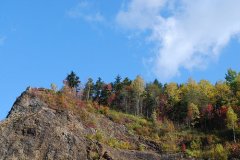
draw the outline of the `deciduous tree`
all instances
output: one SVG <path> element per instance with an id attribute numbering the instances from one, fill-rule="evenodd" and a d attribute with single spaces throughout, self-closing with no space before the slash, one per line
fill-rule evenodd
<path id="1" fill-rule="evenodd" d="M 231 128 L 233 132 L 233 138 L 235 143 L 236 143 L 235 130 L 237 126 L 237 122 L 238 118 L 236 112 L 235 114 L 232 108 L 233 107 L 229 107 L 226 115 L 227 126 L 230 130 Z"/>

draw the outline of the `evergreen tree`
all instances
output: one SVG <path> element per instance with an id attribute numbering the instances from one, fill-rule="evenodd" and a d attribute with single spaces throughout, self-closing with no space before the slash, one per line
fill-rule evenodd
<path id="1" fill-rule="evenodd" d="M 99 102 L 102 92 L 102 88 L 103 90 L 104 83 L 100 77 L 99 77 L 94 86 L 94 101 L 96 101 L 100 103 L 100 100 Z"/>
<path id="2" fill-rule="evenodd" d="M 156 78 L 153 82 L 153 84 L 157 86 L 159 88 L 161 92 L 163 91 L 163 87 L 162 83 L 160 83 Z"/>
<path id="3" fill-rule="evenodd" d="M 225 74 L 225 77 L 227 84 L 231 86 L 233 83 L 237 75 L 237 72 L 231 69 L 228 69 L 227 74 Z"/>
<path id="4" fill-rule="evenodd" d="M 122 79 L 118 74 L 116 78 L 115 77 L 115 82 L 113 84 L 113 88 L 114 92 L 118 93 L 119 92 L 121 91 L 122 87 L 121 79 Z"/>
<path id="5" fill-rule="evenodd" d="M 68 74 L 65 80 L 67 81 L 67 85 L 71 88 L 73 89 L 73 88 L 77 90 L 78 86 L 79 88 L 80 82 L 79 78 L 73 71 L 69 74 Z"/>

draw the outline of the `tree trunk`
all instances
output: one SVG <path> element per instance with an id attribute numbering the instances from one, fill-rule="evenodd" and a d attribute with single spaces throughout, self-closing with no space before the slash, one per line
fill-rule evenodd
<path id="1" fill-rule="evenodd" d="M 89 86 L 88 88 L 86 100 L 88 101 L 89 100 L 90 88 Z"/>
<path id="2" fill-rule="evenodd" d="M 127 102 L 126 97 L 124 97 L 124 101 L 125 109 L 125 113 L 127 113 Z"/>
<path id="3" fill-rule="evenodd" d="M 233 133 L 234 143 L 236 143 L 236 142 L 235 129 L 233 125 Z"/>
<path id="4" fill-rule="evenodd" d="M 137 100 L 136 109 L 136 114 L 139 115 L 140 100 L 138 96 Z"/>

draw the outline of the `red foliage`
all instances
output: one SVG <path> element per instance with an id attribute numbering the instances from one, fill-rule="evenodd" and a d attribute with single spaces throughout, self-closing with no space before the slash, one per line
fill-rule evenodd
<path id="1" fill-rule="evenodd" d="M 116 97 L 115 93 L 111 94 L 108 98 L 108 100 L 107 100 L 109 105 L 114 101 Z"/>
<path id="2" fill-rule="evenodd" d="M 207 109 L 206 107 L 206 111 L 209 113 L 212 113 L 213 109 L 213 108 L 212 104 L 208 104 Z"/>
<path id="3" fill-rule="evenodd" d="M 182 143 L 181 148 L 182 152 L 186 152 L 186 147 L 185 143 Z"/>
<path id="4" fill-rule="evenodd" d="M 203 108 L 202 113 L 203 116 L 209 119 L 213 118 L 213 113 L 214 109 L 212 105 L 213 104 L 208 104 L 207 106 Z"/>
<path id="5" fill-rule="evenodd" d="M 218 115 L 223 118 L 226 118 L 226 114 L 228 110 L 228 107 L 224 106 L 222 106 L 218 111 Z"/>

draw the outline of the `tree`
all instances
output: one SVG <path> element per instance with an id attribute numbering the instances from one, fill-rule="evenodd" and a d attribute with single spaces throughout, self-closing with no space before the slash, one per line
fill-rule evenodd
<path id="1" fill-rule="evenodd" d="M 179 91 L 177 83 L 170 83 L 166 85 L 165 88 L 165 93 L 167 94 L 168 98 L 169 101 L 171 106 L 173 106 L 180 101 L 180 89 Z"/>
<path id="2" fill-rule="evenodd" d="M 51 89 L 55 92 L 57 92 L 57 85 L 53 83 L 51 83 Z"/>
<path id="3" fill-rule="evenodd" d="M 237 72 L 231 69 L 228 69 L 227 74 L 225 74 L 225 77 L 227 84 L 231 86 L 235 79 L 237 75 Z"/>
<path id="4" fill-rule="evenodd" d="M 67 85 L 71 88 L 73 89 L 77 89 L 79 87 L 80 83 L 79 77 L 72 71 L 71 71 L 70 75 L 69 73 L 65 80 L 67 81 Z"/>
<path id="5" fill-rule="evenodd" d="M 130 109 L 131 103 L 133 99 L 132 94 L 132 89 L 133 91 L 131 84 L 133 82 L 126 77 L 122 82 L 122 88 L 120 92 L 117 96 L 116 99 L 118 100 L 116 105 L 122 110 L 126 112 L 126 113 L 130 113 Z"/>
<path id="6" fill-rule="evenodd" d="M 231 95 L 231 91 L 229 85 L 226 84 L 226 82 L 220 81 L 218 81 L 215 85 L 215 90 L 216 92 L 215 97 L 215 101 L 216 105 L 218 108 L 222 106 L 227 105 L 230 103 Z"/>
<path id="7" fill-rule="evenodd" d="M 190 103 L 188 106 L 187 119 L 189 127 L 191 123 L 192 127 L 193 126 L 197 123 L 197 119 L 201 118 L 200 117 L 200 113 L 198 108 L 197 105 L 193 104 L 195 103 Z"/>
<path id="8" fill-rule="evenodd" d="M 111 106 L 110 105 L 114 99 L 114 95 L 116 94 L 112 94 L 112 85 L 110 84 L 107 84 L 103 85 L 100 97 L 100 103 L 103 105 Z"/>
<path id="9" fill-rule="evenodd" d="M 200 92 L 204 95 L 205 98 L 206 96 L 207 103 L 214 103 L 215 101 L 214 96 L 215 98 L 215 89 L 214 87 L 209 81 L 205 80 L 201 80 L 198 84 Z"/>
<path id="10" fill-rule="evenodd" d="M 236 105 L 240 105 L 240 74 L 238 74 L 233 83 L 234 83 L 234 94 L 236 98 L 236 102 L 237 100 Z"/>
<path id="11" fill-rule="evenodd" d="M 102 88 L 103 90 L 104 83 L 100 77 L 99 77 L 94 86 L 94 101 L 98 101 L 100 104 L 100 100 L 99 102 L 101 96 Z"/>
<path id="12" fill-rule="evenodd" d="M 227 125 L 227 126 L 230 130 L 231 128 L 233 132 L 233 138 L 235 143 L 236 143 L 235 130 L 235 129 L 237 125 L 238 118 L 236 113 L 233 111 L 232 107 L 229 107 L 226 115 Z"/>
<path id="13" fill-rule="evenodd" d="M 91 79 L 90 77 L 85 85 L 84 92 L 83 90 L 84 99 L 87 101 L 91 99 L 93 95 L 94 89 L 94 85 L 92 77 Z"/>
<path id="14" fill-rule="evenodd" d="M 148 83 L 146 86 L 144 100 L 144 113 L 146 117 L 150 117 L 152 113 L 157 107 L 159 100 L 159 96 L 161 92 L 161 90 L 157 84 L 155 83 Z"/>
<path id="15" fill-rule="evenodd" d="M 141 99 L 141 95 L 143 94 L 144 90 L 144 80 L 139 76 L 138 75 L 132 83 L 133 90 L 135 94 L 136 102 L 136 107 L 135 114 L 138 115 L 139 115 L 140 111 L 142 114 L 142 108 L 140 103 Z"/>
<path id="16" fill-rule="evenodd" d="M 202 83 L 200 83 L 200 85 L 195 81 L 191 79 L 189 79 L 187 83 L 181 87 L 182 99 L 181 103 L 185 106 L 186 106 L 191 103 L 197 104 L 196 105 L 200 108 L 201 108 L 207 105 L 209 102 L 208 94 L 210 95 L 212 94 L 207 91 L 211 89 L 202 89 L 205 87 L 210 85 L 209 83 L 207 86 L 207 82 L 202 81 Z"/>
<path id="17" fill-rule="evenodd" d="M 118 74 L 116 78 L 115 77 L 115 82 L 113 84 L 113 88 L 114 92 L 120 92 L 122 88 L 121 78 L 122 79 Z"/>
<path id="18" fill-rule="evenodd" d="M 126 86 L 130 86 L 132 82 L 127 76 L 122 82 L 123 85 Z"/>
<path id="19" fill-rule="evenodd" d="M 160 90 L 162 93 L 163 87 L 162 83 L 160 83 L 156 78 L 153 82 L 153 84 L 157 86 Z"/>

